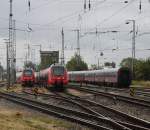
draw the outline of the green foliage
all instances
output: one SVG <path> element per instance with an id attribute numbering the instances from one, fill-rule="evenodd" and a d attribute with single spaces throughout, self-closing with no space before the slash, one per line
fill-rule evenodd
<path id="1" fill-rule="evenodd" d="M 95 70 L 103 69 L 103 67 L 101 66 L 95 65 L 97 64 L 92 64 L 90 68 L 90 69 Z"/>
<path id="2" fill-rule="evenodd" d="M 98 69 L 98 65 L 94 64 L 92 64 L 91 67 L 92 70 L 97 70 Z"/>
<path id="3" fill-rule="evenodd" d="M 134 59 L 134 71 L 135 75 L 134 73 L 135 78 L 133 79 L 138 80 L 150 80 L 150 58 L 146 60 L 138 59 Z M 131 69 L 132 62 L 132 58 L 125 58 L 127 59 L 123 59 L 120 65 L 123 67 L 127 67 Z"/>
<path id="4" fill-rule="evenodd" d="M 136 69 L 135 73 L 137 81 L 138 80 L 150 80 L 150 59 L 146 59 L 148 60 L 142 60 L 136 65 Z"/>
<path id="5" fill-rule="evenodd" d="M 141 87 L 141 86 L 146 88 L 147 87 L 147 88 L 150 88 L 150 81 L 143 81 L 143 80 L 140 80 L 140 81 L 134 80 L 132 81 L 132 85 L 134 85 L 134 87 Z M 139 86 L 139 85 L 141 85 Z M 133 87 L 133 86 L 132 86 Z"/>
<path id="6" fill-rule="evenodd" d="M 25 63 L 24 68 L 32 68 L 34 71 L 36 69 L 36 65 L 33 63 L 31 62 L 33 61 L 29 61 Z"/>
<path id="7" fill-rule="evenodd" d="M 130 57 L 123 59 L 120 65 L 124 67 L 127 67 L 131 69 L 132 67 L 132 58 Z M 134 65 L 135 65 L 141 60 L 134 59 Z"/>
<path id="8" fill-rule="evenodd" d="M 88 70 L 88 65 L 82 60 L 81 56 L 80 56 L 76 54 L 70 59 L 72 60 L 68 61 L 66 66 L 69 71 L 75 71 Z"/>
<path id="9" fill-rule="evenodd" d="M 39 65 L 36 65 L 36 71 L 40 71 L 41 69 L 41 64 L 37 64 Z"/>
<path id="10" fill-rule="evenodd" d="M 109 67 L 115 68 L 116 67 L 116 63 L 114 62 L 105 62 L 104 65 L 108 67 L 111 66 Z"/>

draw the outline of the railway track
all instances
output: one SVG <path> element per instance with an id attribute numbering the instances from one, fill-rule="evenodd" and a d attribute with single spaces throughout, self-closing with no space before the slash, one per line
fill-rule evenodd
<path id="1" fill-rule="evenodd" d="M 45 103 L 37 101 L 38 100 L 29 99 L 21 96 L 15 95 L 17 94 L 13 94 L 2 92 L 0 92 L 0 97 L 16 103 L 18 103 L 22 105 L 26 106 L 30 108 L 38 110 L 47 114 L 54 115 L 61 118 L 66 119 L 70 121 L 76 122 L 80 124 L 85 125 L 92 128 L 100 130 L 132 130 L 122 125 L 107 118 L 102 117 L 87 113 L 73 110 L 71 109 L 67 109 L 62 107 L 58 107 L 58 106 Z"/>
<path id="2" fill-rule="evenodd" d="M 135 94 L 136 95 L 144 97 L 150 98 L 150 92 L 148 92 L 136 91 Z"/>
<path id="3" fill-rule="evenodd" d="M 4 82 L 0 82 L 0 87 L 2 87 L 6 85 L 8 83 L 6 82 L 2 81 Z"/>
<path id="4" fill-rule="evenodd" d="M 82 86 L 80 84 L 78 83 L 69 83 L 69 85 L 74 86 L 79 86 L 80 85 L 81 87 L 84 86 L 85 86 L 92 89 L 100 89 L 104 91 L 114 91 L 121 92 L 123 91 L 127 93 L 131 90 L 128 88 L 121 88 L 109 87 L 96 85 L 88 84 L 82 84 Z"/>
<path id="5" fill-rule="evenodd" d="M 137 118 L 126 114 L 116 110 L 110 108 L 92 101 L 83 99 L 79 97 L 72 95 L 70 95 L 62 93 L 63 94 L 58 93 L 54 93 L 54 95 L 48 94 L 40 94 L 40 96 L 59 99 L 60 100 L 72 103 L 79 106 L 80 107 L 87 112 L 96 116 L 112 120 L 114 122 L 129 128 L 129 129 L 136 130 L 148 130 L 150 127 L 150 123 L 148 122 Z M 97 111 L 100 107 L 100 111 L 99 112 Z M 28 94 L 30 94 L 29 92 Z"/>
<path id="6" fill-rule="evenodd" d="M 68 96 L 64 96 L 58 95 L 60 96 L 64 98 L 65 98 L 77 101 L 79 102 L 87 108 L 88 106 L 89 110 L 90 108 L 95 112 L 91 113 L 94 114 L 98 116 L 103 116 L 101 117 L 109 118 L 117 122 L 118 123 L 130 128 L 134 130 L 143 130 L 149 128 L 150 128 L 150 122 L 145 121 L 129 115 L 116 110 L 110 108 L 103 105 L 90 100 L 80 98 L 80 97 L 68 94 L 70 95 Z M 97 108 L 98 109 L 100 108 L 102 108 L 104 108 L 99 110 L 101 111 L 97 112 Z M 88 104 L 86 107 L 86 103 L 88 103 Z M 115 118 L 118 117 L 118 119 Z M 147 126 L 147 128 L 144 127 Z M 107 114 L 110 113 L 112 114 Z M 94 106 L 96 107 L 93 107 Z M 120 120 L 121 119 L 123 120 Z"/>
<path id="7" fill-rule="evenodd" d="M 91 89 L 93 89 L 97 91 L 98 90 L 99 91 L 100 90 L 106 92 L 114 92 L 118 94 L 122 93 L 124 95 L 129 95 L 130 93 L 130 88 L 121 88 L 109 87 L 96 85 L 88 84 L 82 84 L 82 86 L 85 86 Z M 134 95 L 138 97 L 139 99 L 139 97 L 143 99 L 149 100 L 150 96 L 150 88 L 137 88 L 139 87 L 135 88 L 134 93 Z M 75 86 L 79 86 L 81 84 L 75 83 L 70 83 L 69 85 Z"/>
<path id="8" fill-rule="evenodd" d="M 83 91 L 97 95 L 103 96 L 109 98 L 116 100 L 123 101 L 124 102 L 133 104 L 146 107 L 149 108 L 150 108 L 150 101 L 136 98 L 129 97 L 116 94 L 107 92 L 104 92 L 96 90 L 89 88 L 82 87 L 72 86 L 67 87 L 70 88 L 76 89 L 82 91 Z"/>

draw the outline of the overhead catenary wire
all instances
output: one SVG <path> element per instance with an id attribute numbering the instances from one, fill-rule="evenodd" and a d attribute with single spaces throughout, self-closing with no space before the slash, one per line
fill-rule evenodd
<path id="1" fill-rule="evenodd" d="M 104 19 L 95 26 L 97 27 L 101 25 L 101 24 L 109 20 L 113 17 L 120 13 L 121 11 L 125 9 L 134 2 L 137 0 L 130 0 L 132 1 L 128 3 L 128 4 L 114 12 L 115 13 L 111 13 L 113 14 L 108 17 Z"/>
<path id="2" fill-rule="evenodd" d="M 27 22 L 31 25 L 35 25 L 39 26 L 37 25 L 42 26 L 49 26 L 49 24 L 52 24 L 58 21 L 60 21 L 67 18 L 67 20 L 70 16 L 70 18 L 74 16 L 78 16 L 75 14 L 77 14 L 81 11 L 83 11 L 81 10 L 79 11 L 78 11 L 74 13 L 68 14 L 70 15 L 63 16 L 47 24 L 43 25 L 41 24 L 31 23 Z M 28 23 L 23 21 L 17 20 L 15 21 L 18 22 L 26 24 Z M 106 0 L 103 1 L 104 3 Z M 106 20 L 107 19 L 103 20 L 106 21 Z M 6 19 L 5 18 L 5 20 L 6 20 Z M 102 1 L 101 1 L 101 2 L 102 2 Z"/>
<path id="3" fill-rule="evenodd" d="M 64 16 L 57 18 L 57 19 L 50 22 L 46 24 L 40 26 L 47 26 L 54 23 L 62 21 L 62 20 L 74 17 L 76 17 L 80 14 L 84 15 L 84 12 L 82 8 L 81 10 L 77 11 L 74 12 Z M 101 4 L 107 0 L 103 0 L 103 1 L 98 3 L 97 5 Z"/>
<path id="4" fill-rule="evenodd" d="M 59 18 L 58 22 L 60 20 Z"/>

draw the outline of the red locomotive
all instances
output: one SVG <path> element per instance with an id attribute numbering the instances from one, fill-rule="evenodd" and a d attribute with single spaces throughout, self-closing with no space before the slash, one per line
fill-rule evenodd
<path id="1" fill-rule="evenodd" d="M 36 83 L 41 84 L 39 85 L 43 85 L 49 88 L 53 86 L 53 88 L 59 89 L 62 90 L 64 85 L 67 85 L 68 83 L 68 76 L 66 68 L 64 66 L 57 64 L 58 65 L 54 64 L 56 65 L 52 65 L 48 68 L 41 71 L 36 74 Z"/>
<path id="2" fill-rule="evenodd" d="M 21 80 L 22 87 L 23 86 L 33 86 L 35 82 L 35 73 L 33 69 L 27 69 L 23 70 L 20 80 Z"/>

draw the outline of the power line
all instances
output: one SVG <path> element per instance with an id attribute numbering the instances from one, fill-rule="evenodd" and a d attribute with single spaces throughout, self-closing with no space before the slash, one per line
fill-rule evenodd
<path id="1" fill-rule="evenodd" d="M 57 18 L 57 19 L 50 22 L 46 24 L 40 26 L 47 26 L 51 24 L 56 23 L 58 21 L 59 22 L 65 19 L 70 18 L 76 16 L 77 18 L 76 14 L 77 15 L 82 12 L 82 14 L 84 14 L 83 9 L 80 10 L 75 12 L 61 17 Z M 102 0 L 104 1 L 99 2 L 97 5 L 101 4 L 107 0 Z"/>
<path id="2" fill-rule="evenodd" d="M 49 1 L 36 7 L 32 7 L 31 4 L 32 3 L 28 1 L 29 12 L 32 13 L 33 11 L 45 6 L 49 6 L 48 5 L 53 3 L 60 2 L 59 0 L 53 0 L 53 2 L 49 2 Z M 26 10 L 23 14 L 22 12 L 22 15 L 27 14 L 27 12 Z"/>
<path id="3" fill-rule="evenodd" d="M 134 2 L 137 0 L 132 0 L 132 1 L 123 7 L 116 11 L 110 16 L 101 21 L 96 27 L 100 25 L 104 22 L 108 21 L 109 20 L 116 15 L 126 8 Z"/>
<path id="4" fill-rule="evenodd" d="M 59 22 L 63 20 L 64 19 L 70 18 L 74 16 L 83 11 L 84 10 L 81 10 L 77 11 L 68 15 L 60 17 L 55 20 L 54 20 L 49 23 L 42 25 L 44 24 L 39 24 L 26 22 L 18 20 L 15 21 L 17 22 L 27 24 L 41 26 L 47 26 L 54 23 L 58 21 Z M 99 2 L 100 4 L 106 1 L 106 0 Z M 9 19 L 3 18 L 3 20 L 7 20 Z M 95 5 L 98 6 L 98 3 Z M 103 20 L 106 21 L 106 20 L 107 19 Z M 134 1 L 135 0 L 133 0 L 133 1 Z M 84 14 L 84 13 L 83 12 L 83 14 Z"/>

